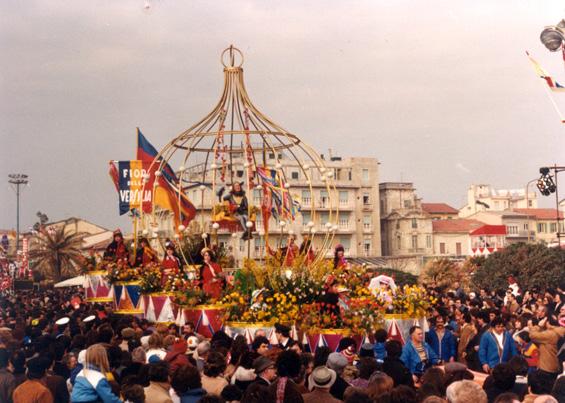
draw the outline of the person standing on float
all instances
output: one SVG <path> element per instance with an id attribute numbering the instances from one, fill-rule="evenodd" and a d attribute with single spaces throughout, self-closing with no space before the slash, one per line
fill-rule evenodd
<path id="1" fill-rule="evenodd" d="M 107 247 L 104 254 L 104 259 L 116 262 L 119 261 L 124 261 L 127 263 L 129 256 L 129 251 L 127 247 L 124 242 L 123 236 L 120 229 L 116 229 L 113 234 L 113 240 Z"/>
<path id="2" fill-rule="evenodd" d="M 221 296 L 223 285 L 223 272 L 219 264 L 213 261 L 214 257 L 212 250 L 208 248 L 204 248 L 201 252 L 204 262 L 200 269 L 200 278 L 202 286 L 202 290 L 214 299 L 219 299 Z"/>
<path id="3" fill-rule="evenodd" d="M 246 224 L 248 220 L 248 201 L 244 191 L 240 182 L 233 183 L 231 191 L 228 195 L 224 196 L 224 200 L 229 202 L 229 206 L 230 214 L 232 214 L 239 220 L 242 230 L 244 234 L 242 239 L 245 240 L 252 239 L 251 229 L 247 228 Z"/>
<path id="4" fill-rule="evenodd" d="M 158 260 L 157 254 L 151 247 L 148 240 L 145 238 L 141 238 L 139 244 L 140 242 L 140 247 L 137 249 L 135 259 L 135 266 L 138 267 L 145 266 L 151 263 L 159 263 L 159 258 Z"/>
<path id="5" fill-rule="evenodd" d="M 162 262 L 162 269 L 161 286 L 164 287 L 168 280 L 169 276 L 173 275 L 179 272 L 181 265 L 179 258 L 175 254 L 175 249 L 173 243 L 169 243 L 166 245 L 165 256 Z"/>

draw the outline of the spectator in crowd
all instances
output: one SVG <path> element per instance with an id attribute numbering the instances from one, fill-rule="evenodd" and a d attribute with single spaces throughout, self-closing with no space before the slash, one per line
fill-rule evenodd
<path id="1" fill-rule="evenodd" d="M 272 360 L 264 356 L 260 356 L 253 361 L 253 366 L 256 377 L 255 381 L 252 383 L 257 383 L 265 386 L 269 386 L 273 382 L 277 375 L 275 364 Z"/>
<path id="2" fill-rule="evenodd" d="M 161 361 L 156 363 L 149 364 L 149 377 L 150 385 L 144 389 L 145 398 L 148 402 L 161 403 L 173 403 L 169 393 L 170 386 L 169 381 L 169 370 L 166 362 Z"/>
<path id="3" fill-rule="evenodd" d="M 304 403 L 338 403 L 342 401 L 337 399 L 331 395 L 329 390 L 336 380 L 336 372 L 325 366 L 314 368 L 309 378 L 309 388 L 311 392 L 304 395 Z"/>
<path id="4" fill-rule="evenodd" d="M 467 312 L 461 315 L 462 320 L 462 324 L 460 328 L 459 335 L 459 342 L 457 346 L 457 358 L 461 363 L 466 364 L 467 362 L 466 355 L 467 357 L 467 347 L 471 340 L 478 333 L 472 321 L 471 313 Z"/>
<path id="5" fill-rule="evenodd" d="M 529 332 L 529 336 L 533 342 L 539 346 L 539 358 L 538 371 L 543 376 L 547 377 L 551 382 L 555 381 L 560 371 L 560 363 L 557 356 L 557 345 L 560 339 L 565 338 L 565 327 L 561 326 L 554 317 L 549 316 L 541 320 L 537 326 L 532 326 Z"/>
<path id="6" fill-rule="evenodd" d="M 498 364 L 508 362 L 513 356 L 518 354 L 515 342 L 510 334 L 505 328 L 506 324 L 502 318 L 498 317 L 491 322 L 491 329 L 485 332 L 481 338 L 479 349 L 479 358 L 483 372 L 488 373 Z"/>
<path id="7" fill-rule="evenodd" d="M 420 326 L 412 326 L 409 330 L 410 339 L 404 346 L 402 351 L 401 360 L 412 374 L 415 383 L 418 383 L 420 377 L 427 368 L 440 363 L 440 359 L 434 351 L 424 340 L 424 334 Z"/>
<path id="8" fill-rule="evenodd" d="M 176 396 L 177 396 L 181 403 L 197 403 L 207 393 L 202 387 L 201 379 L 199 371 L 193 366 L 189 365 L 184 365 L 186 366 L 179 367 L 174 373 L 171 379 L 171 386 Z"/>
<path id="9" fill-rule="evenodd" d="M 452 383 L 446 390 L 446 398 L 449 403 L 487 403 L 488 401 L 486 393 L 482 390 L 480 386 L 474 382 L 469 380 L 464 380 Z"/>
<path id="10" fill-rule="evenodd" d="M 12 395 L 14 390 L 16 386 L 16 381 L 14 375 L 8 371 L 9 354 L 8 350 L 4 348 L 0 348 L 0 402 L 12 403 Z"/>
<path id="11" fill-rule="evenodd" d="M 330 392 L 336 399 L 343 400 L 343 396 L 345 391 L 350 385 L 343 377 L 343 373 L 345 368 L 348 364 L 347 360 L 342 354 L 338 353 L 331 353 L 328 357 L 326 366 L 336 372 L 336 379 L 331 388 L 330 387 Z"/>
<path id="12" fill-rule="evenodd" d="M 204 370 L 201 379 L 203 389 L 210 394 L 219 396 L 223 388 L 228 384 L 227 380 L 222 376 L 227 366 L 225 357 L 220 353 L 216 351 L 213 351 L 209 353 L 204 366 Z"/>
<path id="13" fill-rule="evenodd" d="M 253 351 L 254 351 L 260 355 L 265 355 L 268 353 L 269 349 L 269 340 L 264 336 L 257 336 L 253 341 L 251 346 Z"/>
<path id="14" fill-rule="evenodd" d="M 17 387 L 12 394 L 13 403 L 52 403 L 54 402 L 52 394 L 45 385 L 45 376 L 48 363 L 46 361 L 43 357 L 38 356 L 27 361 L 27 380 Z"/>
<path id="15" fill-rule="evenodd" d="M 425 336 L 426 342 L 442 362 L 451 362 L 455 360 L 457 353 L 456 341 L 455 337 L 451 331 L 445 327 L 445 320 L 443 316 L 439 315 L 432 320 L 432 327 L 429 332 L 427 332 Z"/>
<path id="16" fill-rule="evenodd" d="M 300 357 L 295 351 L 289 350 L 288 351 L 284 351 L 277 357 L 276 366 L 278 377 L 269 387 L 269 393 L 272 400 L 281 403 L 300 403 L 304 401 L 298 387 L 293 380 L 295 378 L 300 374 Z"/>

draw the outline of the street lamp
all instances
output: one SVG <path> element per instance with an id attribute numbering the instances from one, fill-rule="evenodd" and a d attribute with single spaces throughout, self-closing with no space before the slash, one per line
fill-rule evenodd
<path id="1" fill-rule="evenodd" d="M 555 193 L 556 207 L 556 219 L 557 229 L 556 233 L 558 241 L 558 246 L 561 247 L 561 238 L 563 234 L 561 231 L 561 220 L 559 206 L 560 206 L 558 188 L 558 181 L 557 176 L 559 172 L 565 171 L 565 166 L 557 166 L 555 163 L 553 166 L 545 167 L 540 168 L 539 171 L 542 176 L 538 179 L 537 186 L 541 194 L 545 196 L 549 196 L 553 193 Z M 553 171 L 553 175 L 550 174 L 550 171 Z"/>
<path id="2" fill-rule="evenodd" d="M 565 18 L 556 25 L 548 26 L 544 28 L 540 35 L 540 41 L 545 45 L 547 49 L 553 52 L 557 51 L 562 48 L 565 41 Z"/>
<path id="3" fill-rule="evenodd" d="M 16 254 L 19 249 L 19 229 L 20 199 L 20 186 L 28 184 L 29 180 L 28 175 L 24 174 L 8 174 L 9 179 L 8 182 L 14 186 L 17 198 L 17 219 L 16 250 Z"/>

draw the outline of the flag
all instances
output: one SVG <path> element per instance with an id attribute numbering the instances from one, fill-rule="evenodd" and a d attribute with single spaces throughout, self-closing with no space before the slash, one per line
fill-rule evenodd
<path id="1" fill-rule="evenodd" d="M 109 174 L 115 186 L 117 192 L 118 191 L 119 193 L 119 185 L 118 172 L 116 167 L 113 161 L 110 161 L 109 164 Z"/>
<path id="2" fill-rule="evenodd" d="M 157 186 L 155 187 L 154 204 L 162 208 L 173 212 L 176 227 L 182 223 L 185 227 L 194 217 L 196 213 L 196 209 L 181 189 L 180 182 L 171 166 L 165 162 L 161 171 L 162 175 L 157 178 Z M 137 158 L 143 161 L 149 161 L 153 162 L 157 157 L 159 153 L 137 128 L 138 137 Z M 160 164 L 155 163 L 150 174 L 154 178 L 154 173 Z M 161 162 L 163 158 L 159 157 L 158 161 Z"/>
<path id="3" fill-rule="evenodd" d="M 143 184 L 143 179 L 145 175 L 149 170 L 151 162 L 147 161 L 133 160 L 131 161 L 118 161 L 118 168 L 115 173 L 117 176 L 117 182 L 119 198 L 119 204 L 120 216 L 131 211 L 135 213 L 136 210 L 151 211 L 152 199 L 152 185 Z"/>
<path id="4" fill-rule="evenodd" d="M 287 189 L 283 185 L 281 176 L 274 170 L 258 167 L 257 172 L 259 178 L 262 184 L 263 188 L 264 201 L 263 202 L 263 210 L 269 209 L 269 214 L 272 214 L 276 219 L 283 218 L 294 219 L 297 210 L 296 205 Z M 265 202 L 266 199 L 268 203 Z"/>
<path id="5" fill-rule="evenodd" d="M 565 91 L 565 88 L 561 84 L 554 80 L 554 78 L 547 73 L 536 60 L 533 59 L 527 50 L 526 53 L 532 64 L 536 73 L 540 78 L 544 79 L 549 87 L 553 91 Z"/>

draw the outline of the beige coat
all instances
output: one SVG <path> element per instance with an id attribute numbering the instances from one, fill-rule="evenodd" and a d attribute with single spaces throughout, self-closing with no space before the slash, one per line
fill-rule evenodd
<path id="1" fill-rule="evenodd" d="M 545 330 L 541 330 L 539 326 L 535 326 L 530 329 L 529 334 L 532 341 L 538 345 L 539 349 L 539 369 L 548 372 L 555 373 L 559 372 L 559 361 L 557 357 L 557 344 L 560 338 L 561 337 L 565 336 L 565 327 L 551 327 Z"/>
<path id="2" fill-rule="evenodd" d="M 471 324 L 465 323 L 461 329 L 461 333 L 457 351 L 458 360 L 466 365 L 466 360 L 464 356 L 465 351 L 467 346 L 470 341 L 477 333 L 475 327 Z"/>
<path id="3" fill-rule="evenodd" d="M 169 394 L 170 384 L 163 382 L 157 382 L 151 381 L 149 387 L 144 388 L 145 398 L 145 402 L 158 403 L 172 403 L 172 400 Z"/>

